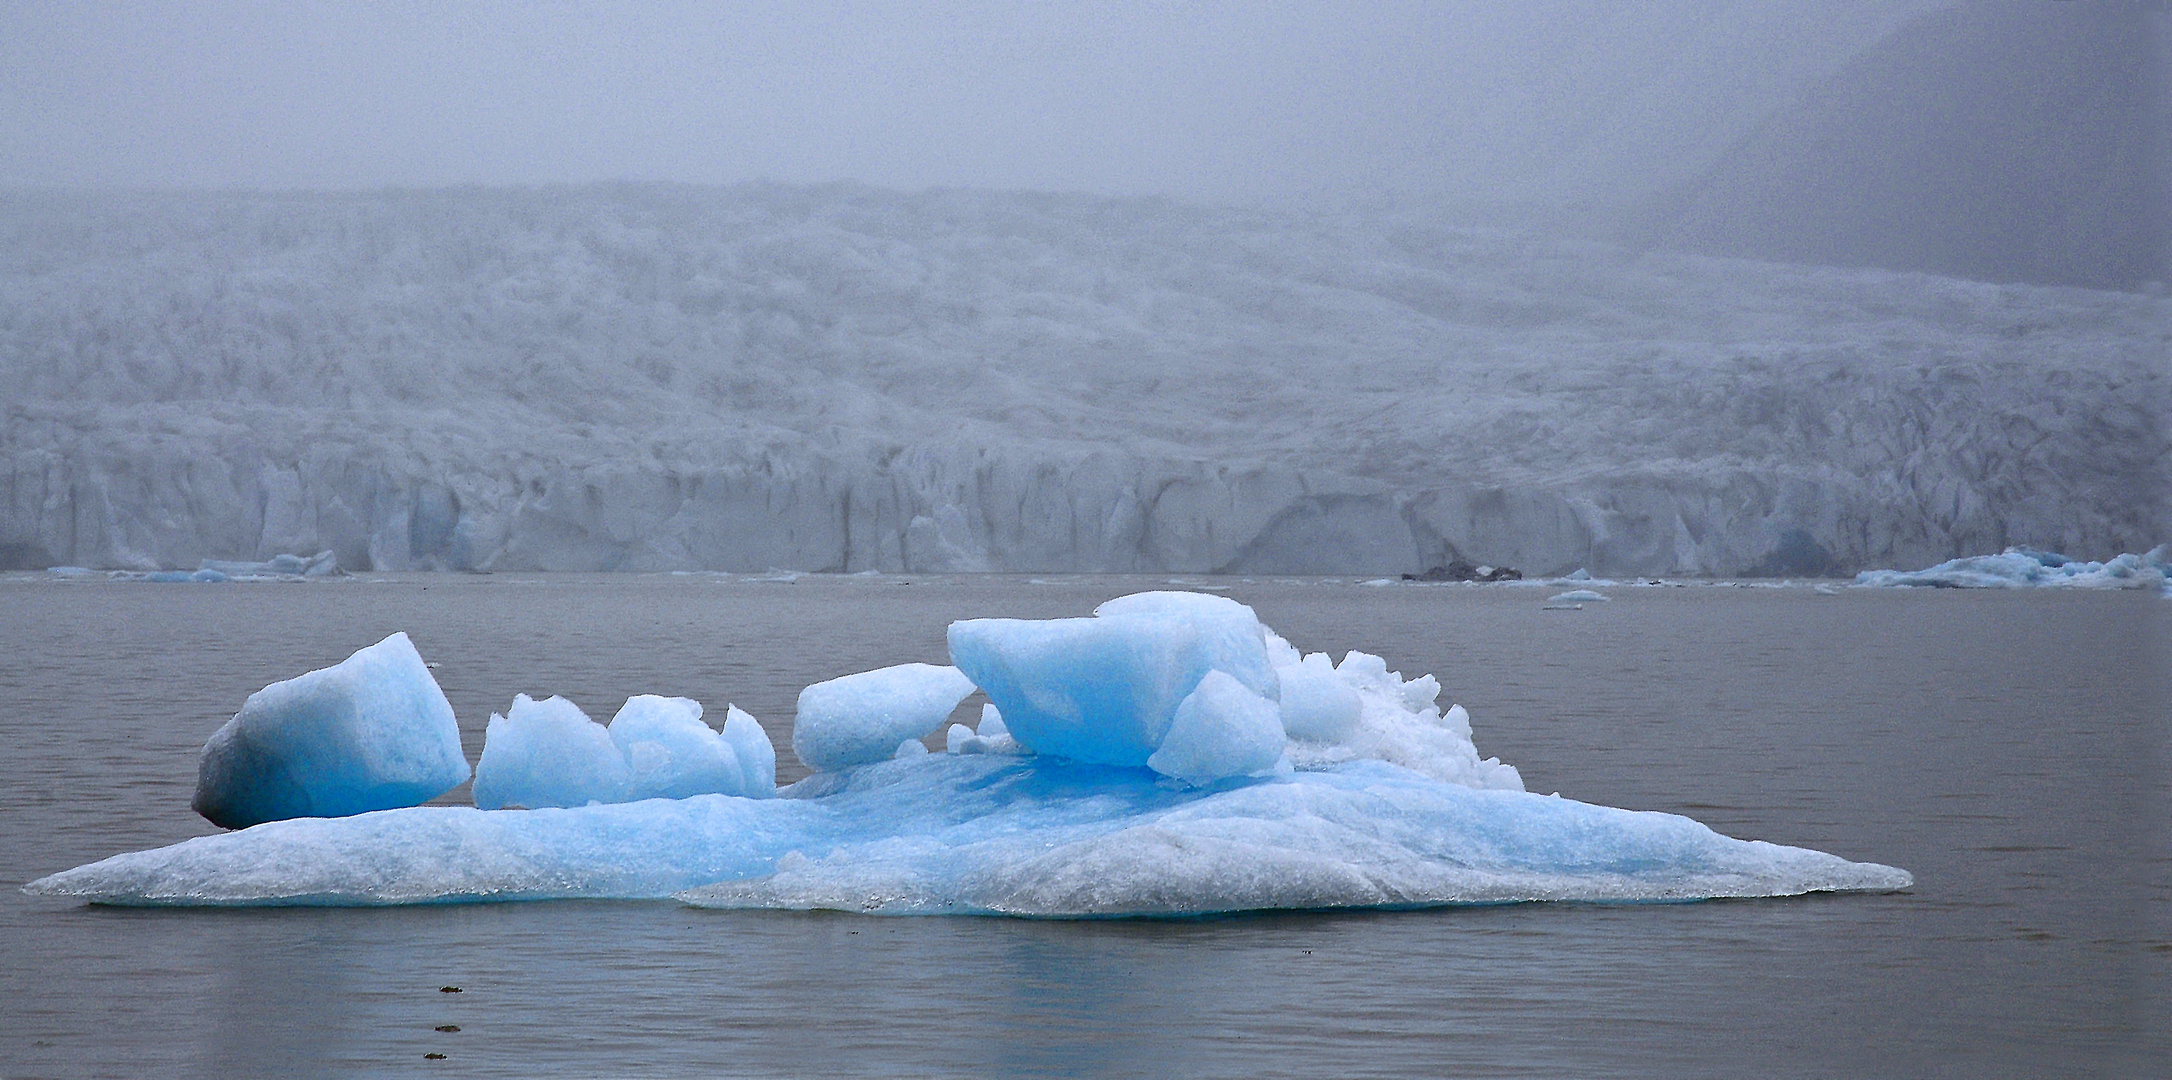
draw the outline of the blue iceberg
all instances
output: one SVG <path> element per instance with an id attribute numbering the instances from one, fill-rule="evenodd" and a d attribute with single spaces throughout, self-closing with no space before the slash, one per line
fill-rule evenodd
<path id="1" fill-rule="evenodd" d="M 1389 908 L 1547 900 L 1661 901 L 1903 889 L 1913 883 L 1906 871 L 1799 848 L 1729 838 L 1683 816 L 1616 809 L 1526 792 L 1514 768 L 1477 754 L 1465 709 L 1437 707 L 1440 686 L 1430 675 L 1406 680 L 1375 655 L 1304 655 L 1230 600 L 1157 596 L 1104 606 L 1095 618 L 1048 621 L 970 620 L 952 625 L 953 660 L 990 698 L 978 731 L 952 725 L 942 753 L 880 751 L 880 759 L 823 769 L 766 799 L 724 792 L 518 811 L 419 806 L 327 820 L 287 820 L 95 862 L 32 882 L 27 891 L 124 905 L 367 905 L 575 898 L 675 898 L 700 906 L 1054 917 L 1174 916 L 1262 909 Z M 898 729 L 930 730 L 963 694 L 947 670 L 932 668 L 846 682 L 816 709 L 852 758 L 874 753 Z M 591 734 L 599 757 L 629 714 L 675 732 L 685 707 L 658 697 Z M 894 681 L 898 703 L 875 691 Z"/>
<path id="2" fill-rule="evenodd" d="M 417 805 L 466 781 L 470 774 L 451 707 L 406 635 L 397 632 L 334 666 L 266 686 L 248 698 L 240 711 L 213 734 L 201 751 L 192 808 L 221 827 L 242 828 L 284 818 L 341 816 Z"/>

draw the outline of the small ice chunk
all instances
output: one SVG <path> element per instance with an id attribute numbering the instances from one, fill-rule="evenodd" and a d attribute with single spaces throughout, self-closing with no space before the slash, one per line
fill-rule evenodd
<path id="1" fill-rule="evenodd" d="M 1190 620 L 1198 629 L 1210 666 L 1231 675 L 1254 692 L 1272 700 L 1278 698 L 1278 684 L 1265 647 L 1266 631 L 1251 608 L 1228 597 L 1195 592 L 1152 591 L 1115 598 L 1095 608 L 1095 617 L 1142 615 L 1174 616 Z"/>
<path id="2" fill-rule="evenodd" d="M 1611 598 L 1591 589 L 1578 589 L 1564 592 L 1551 597 L 1551 602 L 1559 603 L 1606 602 Z"/>
<path id="3" fill-rule="evenodd" d="M 1280 668 L 1278 674 L 1281 689 L 1280 714 L 1283 727 L 1290 738 L 1332 743 L 1343 740 L 1359 722 L 1362 706 L 1358 694 L 1327 664 L 1325 655 L 1314 654 L 1320 662 Z"/>
<path id="4" fill-rule="evenodd" d="M 722 736 L 733 748 L 743 776 L 740 794 L 750 797 L 767 798 L 776 795 L 776 751 L 766 732 L 756 718 L 733 705 L 728 705 Z"/>
<path id="5" fill-rule="evenodd" d="M 888 759 L 902 740 L 921 738 L 940 729 L 954 707 L 975 689 L 974 682 L 956 667 L 911 663 L 849 675 L 808 686 L 799 694 L 793 740 L 794 751 L 811 770 L 832 771 Z"/>
<path id="6" fill-rule="evenodd" d="M 562 807 L 624 801 L 633 781 L 625 759 L 604 726 L 596 723 L 570 701 L 556 695 L 539 702 L 523 694 L 517 695 L 506 715 L 493 714 L 487 723 L 485 747 L 475 771 L 474 802 L 480 809 Z"/>
<path id="7" fill-rule="evenodd" d="M 946 733 L 946 752 L 954 754 L 1023 754 L 1029 752 L 1011 737 L 996 707 L 991 704 L 984 704 L 980 723 L 977 731 L 962 724 L 951 724 Z"/>
<path id="8" fill-rule="evenodd" d="M 224 583 L 230 580 L 229 576 L 217 569 L 206 568 L 193 571 L 171 570 L 152 571 L 141 576 L 135 580 L 157 583 Z"/>
<path id="9" fill-rule="evenodd" d="M 1229 674 L 1211 670 L 1179 705 L 1167 735 L 1146 763 L 1157 772 L 1198 786 L 1225 778 L 1260 773 L 1273 769 L 1281 757 L 1286 737 L 1275 703 L 1257 694 Z"/>
<path id="10" fill-rule="evenodd" d="M 1159 748 L 1180 703 L 1210 671 L 1221 671 L 1270 702 L 1279 696 L 1279 684 L 1267 653 L 1266 632 L 1249 608 L 1223 597 L 1192 593 L 1150 592 L 1109 600 L 1092 618 L 1047 620 L 977 619 L 953 623 L 948 634 L 952 659 L 991 699 L 1013 739 L 1031 751 L 1100 764 L 1140 766 Z"/>
<path id="11" fill-rule="evenodd" d="M 467 780 L 469 773 L 453 711 L 404 631 L 354 653 L 342 663 L 269 685 L 249 696 L 240 711 L 213 734 L 202 750 L 192 808 L 215 824 L 232 829 L 293 817 L 331 817 L 417 805 Z"/>
<path id="12" fill-rule="evenodd" d="M 732 743 L 701 720 L 702 706 L 692 699 L 642 695 L 630 698 L 608 724 L 608 736 L 626 760 L 630 782 L 624 798 L 629 801 L 651 798 L 683 798 L 706 793 L 745 794 L 745 776 Z"/>
<path id="13" fill-rule="evenodd" d="M 222 575 L 221 581 L 227 578 L 243 579 L 264 578 L 321 577 L 334 576 L 341 574 L 334 552 L 326 550 L 309 557 L 293 554 L 280 554 L 267 561 L 245 561 L 206 559 L 201 561 L 200 569 Z"/>
<path id="14" fill-rule="evenodd" d="M 906 759 L 928 755 L 929 751 L 923 742 L 917 739 L 906 739 L 901 742 L 892 755 L 894 759 Z"/>

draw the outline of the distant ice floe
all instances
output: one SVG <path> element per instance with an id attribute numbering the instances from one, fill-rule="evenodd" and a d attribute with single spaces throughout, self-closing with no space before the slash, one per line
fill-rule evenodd
<path id="1" fill-rule="evenodd" d="M 1515 768 L 1477 754 L 1464 708 L 1439 709 L 1437 679 L 1405 679 L 1377 655 L 1302 653 L 1233 600 L 1199 593 L 1149 593 L 1114 600 L 1079 620 L 962 620 L 950 628 L 952 667 L 905 665 L 811 686 L 799 712 L 816 773 L 770 797 L 773 771 L 758 777 L 715 765 L 768 740 L 754 721 L 709 732 L 688 700 L 635 697 L 605 730 L 565 701 L 517 699 L 509 717 L 494 717 L 475 789 L 479 806 L 528 799 L 518 811 L 414 806 L 335 818 L 296 818 L 107 859 L 31 882 L 26 891 L 124 905 L 363 905 L 532 899 L 677 897 L 696 906 L 1059 917 L 1178 915 L 1271 908 L 1397 907 L 1538 900 L 1645 901 L 1908 888 L 1908 872 L 1798 848 L 1727 838 L 1684 816 L 1608 808 L 1526 792 Z M 974 686 L 988 695 L 977 730 L 950 724 L 940 754 L 923 744 Z M 717 791 L 668 798 L 705 782 Z"/>
<path id="2" fill-rule="evenodd" d="M 1577 604 L 1589 602 L 1606 602 L 1611 599 L 1604 594 L 1590 589 L 1578 589 L 1561 593 L 1552 597 L 1550 603 L 1566 603 Z"/>
<path id="3" fill-rule="evenodd" d="M 164 583 L 206 583 L 309 580 L 344 576 L 333 551 L 325 550 L 311 556 L 284 554 L 262 561 L 245 561 L 205 559 L 195 571 L 173 569 L 140 571 L 122 570 L 101 571 L 79 566 L 58 566 L 49 568 L 47 574 L 62 578 L 103 577 L 118 580 Z"/>
<path id="4" fill-rule="evenodd" d="M 2172 544 L 2164 544 L 2141 555 L 2126 553 L 2102 562 L 2071 559 L 2063 555 L 2021 546 L 2010 547 L 2000 554 L 1959 558 L 1917 571 L 1876 570 L 1859 573 L 1854 584 L 1859 587 L 2014 588 L 2038 587 L 2098 589 L 2152 588 L 2172 594 Z"/>

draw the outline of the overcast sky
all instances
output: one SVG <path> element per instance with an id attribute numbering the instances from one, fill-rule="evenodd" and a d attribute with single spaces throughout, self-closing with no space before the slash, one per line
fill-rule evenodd
<path id="1" fill-rule="evenodd" d="M 658 180 L 694 182 L 855 180 L 908 189 L 933 185 L 1155 193 L 1216 202 L 1444 197 L 1605 201 L 1634 196 L 1706 158 L 1801 82 L 1829 71 L 1901 18 L 1900 4 L 1833 0 L 1699 0 L 1669 3 L 957 3 L 312 3 L 72 3 L 13 0 L 0 6 L 0 186 L 330 188 Z"/>

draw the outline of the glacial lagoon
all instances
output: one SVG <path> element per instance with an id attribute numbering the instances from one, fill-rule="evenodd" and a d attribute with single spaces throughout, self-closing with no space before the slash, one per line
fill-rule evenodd
<path id="1" fill-rule="evenodd" d="M 942 659 L 946 624 L 965 616 L 1066 617 L 1141 588 L 1204 588 L 1240 599 L 1299 647 L 1373 651 L 1407 673 L 1431 672 L 1470 714 L 1479 749 L 1518 767 L 1529 791 L 1693 817 L 1723 832 L 1909 868 L 1917 884 L 1903 893 L 1658 905 L 1527 904 L 1439 910 L 1085 922 L 700 910 L 670 902 L 563 902 L 367 910 L 135 911 L 6 892 L 0 1059 L 28 1072 L 272 1075 L 288 1053 L 341 1073 L 404 1074 L 455 1060 L 463 1073 L 744 1071 L 752 1074 L 1345 1075 L 1811 1075 L 1843 1070 L 1940 1074 L 2102 1070 L 2162 1053 L 2166 1028 L 2165 627 L 2172 606 L 2147 594 L 2009 595 L 1715 586 L 1607 588 L 1611 603 L 1548 611 L 1544 587 L 1368 585 L 1349 579 L 1020 577 L 400 576 L 288 585 L 152 585 L 17 575 L 0 582 L 6 740 L 22 754 L 7 776 L 1 845 L 11 886 L 108 855 L 216 831 L 187 811 L 197 746 L 251 692 L 405 628 L 436 668 L 474 759 L 485 719 L 519 693 L 562 694 L 600 715 L 635 693 L 676 694 L 759 716 L 780 749 L 780 780 L 805 775 L 789 752 L 794 695 L 808 683 L 887 664 Z"/>

